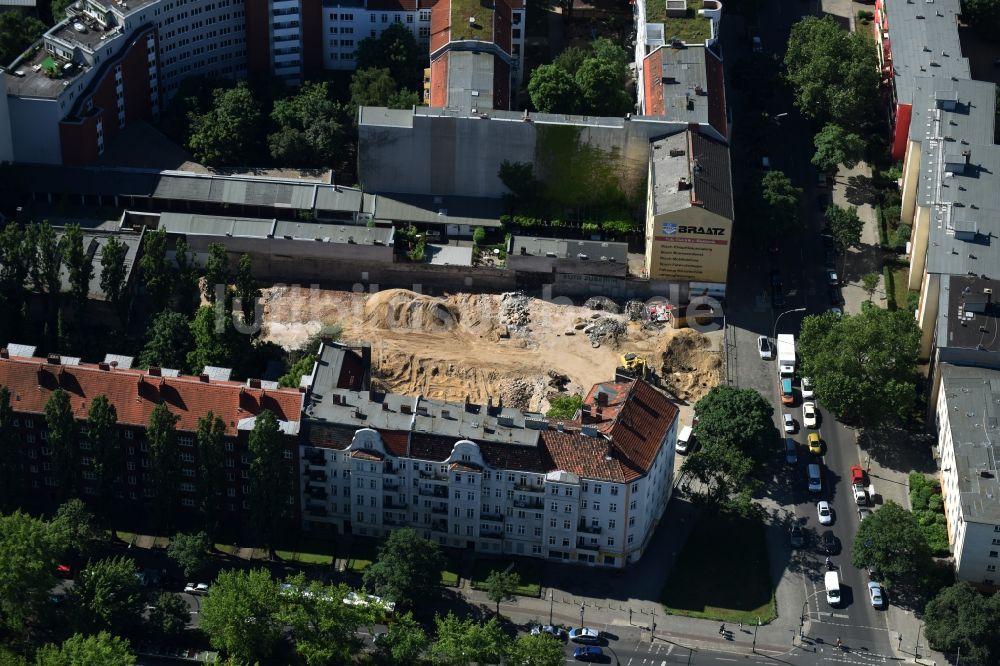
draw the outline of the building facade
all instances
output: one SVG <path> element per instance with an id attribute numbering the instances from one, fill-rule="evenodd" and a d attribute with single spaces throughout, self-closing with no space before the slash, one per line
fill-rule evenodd
<path id="1" fill-rule="evenodd" d="M 331 387 L 324 348 L 314 371 L 305 407 L 304 435 L 300 446 L 302 523 L 304 529 L 380 537 L 403 525 L 444 546 L 473 549 L 487 553 L 529 556 L 619 568 L 640 558 L 671 496 L 678 410 L 668 399 L 644 382 L 610 382 L 593 386 L 579 415 L 573 421 L 551 422 L 540 415 L 492 404 L 453 403 L 417 397 Z"/>

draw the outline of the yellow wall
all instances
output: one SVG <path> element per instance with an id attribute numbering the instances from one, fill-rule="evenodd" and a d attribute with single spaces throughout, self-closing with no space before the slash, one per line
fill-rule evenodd
<path id="1" fill-rule="evenodd" d="M 919 306 L 916 315 L 918 325 L 921 330 L 921 335 L 919 355 L 920 360 L 925 361 L 929 359 L 933 336 L 935 329 L 938 315 L 940 290 L 940 276 L 935 274 L 928 274 L 924 280 Z"/>
<path id="2" fill-rule="evenodd" d="M 710 212 L 699 206 L 693 206 L 683 210 L 654 217 L 649 214 L 646 232 L 647 244 L 646 266 L 649 278 L 679 281 L 695 281 L 725 283 L 727 279 L 729 256 L 732 239 L 732 221 Z"/>
<path id="3" fill-rule="evenodd" d="M 903 165 L 902 184 L 901 222 L 912 226 L 915 209 L 917 187 L 919 180 L 919 171 L 921 147 L 920 142 L 909 141 Z"/>
<path id="4" fill-rule="evenodd" d="M 907 288 L 911 290 L 920 289 L 923 278 L 929 233 L 930 219 L 930 207 L 917 206 L 913 221 L 913 226 L 911 237 L 910 267 Z"/>

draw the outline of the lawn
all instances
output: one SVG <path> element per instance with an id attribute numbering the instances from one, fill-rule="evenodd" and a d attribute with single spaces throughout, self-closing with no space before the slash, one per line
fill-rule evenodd
<path id="1" fill-rule="evenodd" d="M 351 547 L 350 556 L 347 561 L 346 566 L 347 570 L 357 573 L 362 573 L 377 558 L 377 546 L 375 542 L 366 540 L 362 541 L 358 540 L 353 543 Z"/>
<path id="2" fill-rule="evenodd" d="M 663 37 L 667 40 L 676 37 L 689 44 L 702 44 L 711 37 L 711 21 L 707 18 L 698 16 L 696 10 L 688 8 L 686 17 L 666 17 L 666 0 L 652 0 L 646 4 L 647 18 L 647 23 L 664 23 L 664 29 Z"/>
<path id="3" fill-rule="evenodd" d="M 451 5 L 452 18 L 451 25 L 451 36 L 453 40 L 477 39 L 488 42 L 493 41 L 493 13 L 492 4 L 487 5 L 481 0 L 452 0 Z M 474 23 L 470 23 L 470 18 L 474 19 Z"/>
<path id="4" fill-rule="evenodd" d="M 316 553 L 291 551 L 279 549 L 275 551 L 277 557 L 286 561 L 308 564 L 329 565 L 333 563 L 333 556 L 331 555 Z"/>
<path id="5" fill-rule="evenodd" d="M 513 565 L 512 570 L 520 575 L 521 583 L 516 590 L 516 594 L 523 596 L 539 597 L 541 592 L 541 584 L 537 562 L 530 562 L 523 560 L 511 558 L 478 558 L 474 561 L 472 584 L 474 589 L 484 590 L 484 582 L 491 572 L 495 570 L 504 570 Z"/>
<path id="6" fill-rule="evenodd" d="M 678 559 L 661 595 L 661 600 L 667 613 L 734 623 L 741 622 L 748 624 L 769 622 L 777 616 L 767 557 L 764 526 L 759 523 L 729 516 L 703 515 L 693 530 Z"/>
<path id="7" fill-rule="evenodd" d="M 909 277 L 909 269 L 905 267 L 897 267 L 893 269 L 893 285 L 895 293 L 895 299 L 898 308 L 903 309 L 907 308 L 908 298 L 908 292 L 907 285 Z"/>

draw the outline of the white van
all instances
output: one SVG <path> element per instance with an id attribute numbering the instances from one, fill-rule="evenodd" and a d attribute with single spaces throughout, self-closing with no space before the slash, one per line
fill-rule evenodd
<path id="1" fill-rule="evenodd" d="M 827 602 L 832 606 L 836 606 L 840 604 L 841 600 L 841 593 L 838 571 L 828 571 L 825 575 L 824 580 Z"/>
<path id="2" fill-rule="evenodd" d="M 691 426 L 683 426 L 678 436 L 676 447 L 677 452 L 681 454 L 685 454 L 689 452 L 692 447 L 693 439 L 693 430 Z"/>
<path id="3" fill-rule="evenodd" d="M 822 488 L 822 478 L 820 465 L 814 463 L 808 465 L 807 471 L 808 477 L 808 490 L 811 492 L 821 492 Z"/>

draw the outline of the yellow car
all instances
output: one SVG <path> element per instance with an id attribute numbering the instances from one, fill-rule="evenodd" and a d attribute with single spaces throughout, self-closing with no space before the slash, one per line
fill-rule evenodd
<path id="1" fill-rule="evenodd" d="M 808 447 L 811 454 L 822 455 L 822 441 L 818 433 L 813 432 L 808 434 Z"/>

